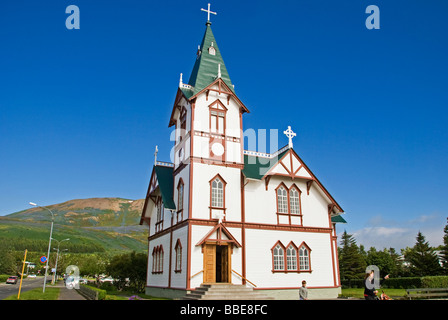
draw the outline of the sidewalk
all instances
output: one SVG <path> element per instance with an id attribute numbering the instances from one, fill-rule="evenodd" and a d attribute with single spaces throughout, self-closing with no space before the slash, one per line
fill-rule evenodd
<path id="1" fill-rule="evenodd" d="M 67 289 L 65 286 L 63 281 L 54 286 L 60 288 L 60 293 L 58 299 L 59 300 L 86 300 L 85 298 L 74 289 Z"/>

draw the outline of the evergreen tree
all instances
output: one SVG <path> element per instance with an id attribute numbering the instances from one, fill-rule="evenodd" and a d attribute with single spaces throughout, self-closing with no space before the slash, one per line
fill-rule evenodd
<path id="1" fill-rule="evenodd" d="M 438 257 L 433 248 L 429 246 L 428 242 L 425 241 L 425 238 L 421 232 L 419 232 L 416 238 L 417 241 L 413 248 L 405 251 L 405 260 L 409 263 L 409 267 L 412 275 L 417 276 L 432 276 L 437 275 L 441 273 L 441 268 L 439 262 Z"/>
<path id="2" fill-rule="evenodd" d="M 441 249 L 441 257 L 443 269 L 444 274 L 448 274 L 448 217 L 447 219 L 447 224 L 444 228 L 443 245 Z"/>
<path id="3" fill-rule="evenodd" d="M 401 277 L 405 276 L 405 273 L 403 265 L 403 261 L 399 254 L 396 252 L 395 248 L 389 248 L 389 255 L 390 255 L 393 262 L 393 268 L 391 272 L 391 276 L 396 277 Z"/>
<path id="4" fill-rule="evenodd" d="M 353 236 L 344 231 L 341 240 L 341 247 L 339 250 L 339 255 L 340 273 L 341 279 L 356 279 L 363 278 L 367 264 Z"/>

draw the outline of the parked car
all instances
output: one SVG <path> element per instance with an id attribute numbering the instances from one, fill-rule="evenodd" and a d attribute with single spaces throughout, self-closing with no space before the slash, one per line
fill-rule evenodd
<path id="1" fill-rule="evenodd" d="M 102 283 L 107 282 L 113 283 L 114 281 L 112 277 L 104 277 L 100 279 L 101 284 Z"/>
<path id="2" fill-rule="evenodd" d="M 35 274 L 31 274 L 26 277 L 28 278 L 36 278 L 36 275 Z"/>
<path id="3" fill-rule="evenodd" d="M 17 284 L 18 278 L 17 276 L 10 276 L 6 281 L 7 284 Z"/>
<path id="4" fill-rule="evenodd" d="M 88 284 L 88 280 L 81 277 L 79 279 L 79 283 L 82 284 Z"/>

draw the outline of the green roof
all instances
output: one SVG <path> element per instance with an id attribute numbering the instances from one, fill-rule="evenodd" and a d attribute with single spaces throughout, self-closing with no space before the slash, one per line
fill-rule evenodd
<path id="1" fill-rule="evenodd" d="M 230 78 L 211 28 L 211 22 L 206 22 L 206 30 L 199 49 L 198 55 L 188 82 L 193 88 L 193 90 L 182 88 L 182 90 L 188 98 L 196 94 L 217 79 L 218 73 L 218 66 L 220 63 L 221 73 L 221 78 L 229 87 L 233 92 L 233 87 Z M 209 49 L 212 45 L 215 50 L 215 55 L 210 54 Z"/>
<path id="2" fill-rule="evenodd" d="M 157 176 L 157 179 L 162 198 L 163 203 L 165 208 L 175 210 L 176 208 L 175 204 L 173 200 L 173 186 L 174 182 L 173 173 L 174 167 L 160 166 L 154 166 L 154 170 Z"/>
<path id="3" fill-rule="evenodd" d="M 280 153 L 274 157 L 270 158 L 261 157 L 248 155 L 244 154 L 244 166 L 243 173 L 246 178 L 261 180 L 269 170 L 272 167 L 282 158 L 285 153 L 289 151 L 289 147 L 287 149 Z"/>
<path id="4" fill-rule="evenodd" d="M 334 223 L 347 223 L 345 219 L 342 216 L 338 215 L 339 216 L 335 216 L 331 217 L 331 221 Z"/>

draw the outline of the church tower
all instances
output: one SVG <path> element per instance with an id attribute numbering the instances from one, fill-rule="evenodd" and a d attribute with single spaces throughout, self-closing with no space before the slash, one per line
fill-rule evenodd
<path id="1" fill-rule="evenodd" d="M 188 208 L 183 208 L 183 219 L 189 218 L 192 237 L 190 241 L 197 242 L 201 239 L 194 239 L 194 235 L 202 233 L 197 229 L 206 228 L 212 228 L 224 221 L 241 221 L 241 171 L 244 167 L 242 115 L 248 110 L 237 96 L 216 40 L 213 34 L 210 20 L 208 20 L 202 42 L 198 48 L 193 69 L 187 83 L 183 83 L 183 75 L 180 76 L 179 86 L 170 121 L 169 126 L 175 126 L 174 169 L 174 185 L 177 190 L 183 184 L 184 196 L 188 194 L 188 200 L 183 202 L 188 204 Z M 230 279 L 230 269 L 219 274 L 213 269 L 212 271 L 204 270 L 205 281 L 214 282 L 218 279 Z M 225 250 L 230 253 L 232 249 L 226 244 L 225 248 L 209 247 L 205 250 L 214 250 L 208 254 L 216 259 L 216 250 Z M 200 247 L 188 247 L 193 251 L 200 251 L 205 249 Z"/>

